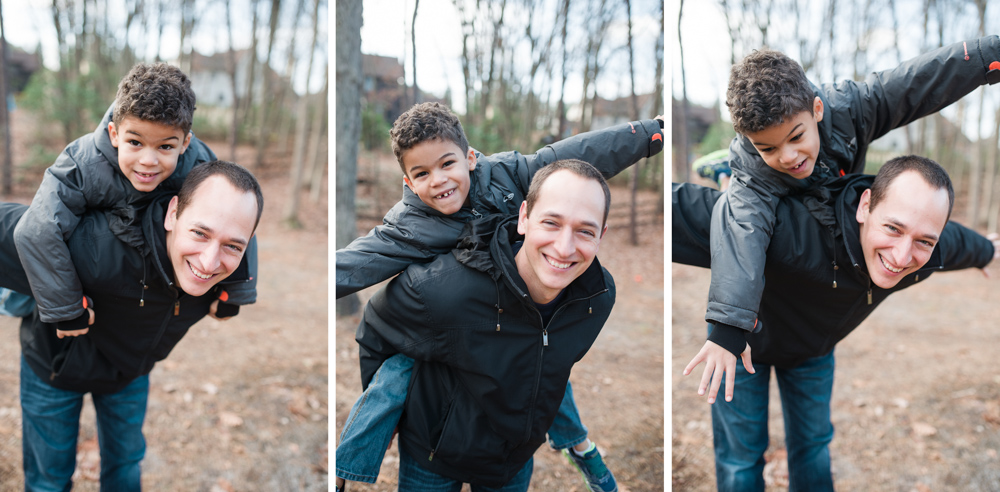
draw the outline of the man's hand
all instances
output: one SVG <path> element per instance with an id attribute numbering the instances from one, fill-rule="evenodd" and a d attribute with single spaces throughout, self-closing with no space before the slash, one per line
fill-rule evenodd
<path id="1" fill-rule="evenodd" d="M 68 336 L 74 337 L 84 335 L 89 332 L 89 328 L 90 327 L 78 330 L 73 330 L 65 331 L 57 329 L 57 337 L 61 339 Z M 93 325 L 95 321 L 95 311 L 91 308 L 86 308 L 89 315 L 88 325 Z"/>
<path id="2" fill-rule="evenodd" d="M 989 269 L 1000 257 L 1000 234 L 994 232 L 987 235 L 986 238 L 990 240 L 994 247 L 994 253 L 992 261 L 984 267 L 981 270 L 986 278 L 991 278 L 991 275 Z"/>
<path id="3" fill-rule="evenodd" d="M 710 383 L 711 384 L 708 394 L 708 404 L 714 403 L 724 374 L 725 373 L 726 384 L 725 401 L 731 401 L 733 397 L 736 361 L 736 357 L 726 349 L 711 341 L 706 341 L 705 345 L 684 369 L 683 375 L 689 375 L 696 366 L 704 361 L 706 364 L 699 387 L 698 394 L 703 396 Z M 752 364 L 750 347 L 748 343 L 741 355 L 744 367 L 751 375 L 755 372 Z"/>

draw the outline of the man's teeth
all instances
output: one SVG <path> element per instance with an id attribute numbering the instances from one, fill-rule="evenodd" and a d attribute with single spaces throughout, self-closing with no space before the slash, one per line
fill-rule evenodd
<path id="1" fill-rule="evenodd" d="M 552 259 L 548 257 L 546 257 L 546 261 L 551 265 L 557 268 L 564 269 L 569 268 L 572 264 L 572 262 L 563 263 L 555 261 Z"/>
<path id="2" fill-rule="evenodd" d="M 887 264 L 883 257 L 879 254 L 879 258 L 885 268 L 894 273 L 899 273 L 903 271 L 903 269 L 902 268 L 898 269 L 893 268 Z"/>
<path id="3" fill-rule="evenodd" d="M 211 278 L 215 275 L 211 274 L 203 274 L 194 269 L 194 267 L 189 264 L 189 268 L 193 274 L 197 277 L 206 280 Z"/>
<path id="4" fill-rule="evenodd" d="M 442 199 L 440 198 L 445 198 L 453 194 L 456 191 L 453 189 L 451 190 L 435 197 L 435 198 Z"/>

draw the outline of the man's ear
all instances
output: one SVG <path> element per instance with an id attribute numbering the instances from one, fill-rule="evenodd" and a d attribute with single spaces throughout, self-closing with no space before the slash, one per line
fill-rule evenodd
<path id="1" fill-rule="evenodd" d="M 467 158 L 469 165 L 469 171 L 474 171 L 477 163 L 477 158 L 474 150 L 470 147 L 467 154 Z"/>
<path id="2" fill-rule="evenodd" d="M 518 219 L 518 223 L 517 232 L 522 235 L 524 235 L 527 228 L 527 202 L 523 200 L 519 210 Z"/>
<path id="3" fill-rule="evenodd" d="M 860 225 L 865 223 L 870 212 L 871 189 L 866 189 L 861 196 L 861 197 L 856 214 L 856 219 Z"/>
<path id="4" fill-rule="evenodd" d="M 180 199 L 176 196 L 174 196 L 169 203 L 167 210 L 166 216 L 164 222 L 164 226 L 165 230 L 169 231 L 173 231 L 176 227 L 177 217 L 177 207 Z"/>
<path id="5" fill-rule="evenodd" d="M 114 122 L 110 121 L 108 124 L 108 131 L 112 146 L 116 148 L 118 147 L 117 139 L 118 135 Z"/>
<path id="6" fill-rule="evenodd" d="M 814 117 L 816 122 L 819 122 L 823 120 L 824 107 L 823 103 L 819 96 L 816 96 L 814 99 L 813 111 Z"/>
<path id="7" fill-rule="evenodd" d="M 603 238 L 608 229 L 608 225 L 606 223 L 600 233 L 599 238 Z"/>

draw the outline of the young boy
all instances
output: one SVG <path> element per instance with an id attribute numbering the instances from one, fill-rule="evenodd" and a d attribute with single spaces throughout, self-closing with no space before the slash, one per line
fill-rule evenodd
<path id="1" fill-rule="evenodd" d="M 729 149 L 733 178 L 725 196 L 714 208 L 711 227 L 712 277 L 706 320 L 712 325 L 708 340 L 696 359 L 707 362 L 698 394 L 708 393 L 708 403 L 713 403 L 725 371 L 727 402 L 733 398 L 733 373 L 741 353 L 745 368 L 752 373 L 746 335 L 768 329 L 756 320 L 763 286 L 764 257 L 773 229 L 775 207 L 781 196 L 810 190 L 809 201 L 822 200 L 822 183 L 833 177 L 863 172 L 868 144 L 893 129 L 936 112 L 984 84 L 1000 82 L 1000 41 L 996 35 L 949 45 L 906 61 L 897 68 L 871 74 L 864 82 L 847 81 L 816 87 L 809 83 L 800 65 L 779 52 L 768 50 L 756 51 L 732 68 L 726 99 L 737 135 Z"/>
<path id="2" fill-rule="evenodd" d="M 70 259 L 65 240 L 78 224 L 80 216 L 88 209 L 110 209 L 112 229 L 124 230 L 135 223 L 136 209 L 146 205 L 149 191 L 177 191 L 193 166 L 216 159 L 213 152 L 190 132 L 195 106 L 195 97 L 188 78 L 180 69 L 164 63 L 136 65 L 120 82 L 115 100 L 94 132 L 69 144 L 46 172 L 32 202 L 15 229 L 15 240 L 42 322 L 55 323 L 60 337 L 85 335 L 91 321 L 77 273 Z M 239 305 L 255 302 L 255 245 L 249 255 L 252 280 L 229 289 L 213 315 L 228 317 L 236 314 Z M 135 246 L 143 247 L 141 236 L 136 231 Z"/>
<path id="3" fill-rule="evenodd" d="M 425 103 L 413 107 L 397 119 L 390 134 L 394 153 L 404 174 L 404 197 L 386 214 L 383 224 L 336 253 L 337 298 L 341 297 L 389 278 L 416 262 L 426 262 L 453 249 L 466 221 L 491 214 L 515 215 L 526 195 L 532 176 L 541 167 L 560 159 L 581 158 L 593 163 L 606 177 L 611 177 L 640 159 L 658 153 L 663 148 L 662 119 L 644 120 L 572 137 L 555 143 L 527 156 L 512 151 L 486 156 L 470 148 L 458 118 L 441 104 Z M 397 354 L 385 362 L 352 410 L 344 427 L 337 453 L 337 487 L 341 488 L 345 479 L 373 483 L 401 412 L 413 360 Z M 568 384 L 557 418 L 549 432 L 550 445 L 563 451 L 581 472 L 593 490 L 616 491 L 615 482 L 581 423 L 573 400 L 571 388 Z"/>
<path id="4" fill-rule="evenodd" d="M 726 98 L 737 135 L 730 147 L 730 165 L 734 173 L 729 188 L 713 209 L 711 228 L 712 283 L 706 320 L 711 324 L 708 341 L 683 371 L 687 375 L 703 360 L 706 364 L 698 390 L 713 404 L 725 374 L 725 402 L 713 406 L 716 441 L 717 464 L 754 458 L 726 446 L 725 438 L 747 439 L 747 428 L 724 427 L 738 418 L 740 402 L 734 400 L 737 358 L 741 359 L 746 373 L 755 374 L 748 339 L 767 335 L 768 327 L 756 320 L 763 287 L 764 258 L 774 227 L 776 206 L 781 196 L 799 192 L 807 209 L 822 223 L 831 228 L 836 221 L 828 204 L 831 192 L 825 188 L 831 178 L 864 171 L 867 148 L 875 138 L 947 106 L 983 84 L 1000 82 L 1000 38 L 990 36 L 947 46 L 906 61 L 897 68 L 871 74 L 864 82 L 847 81 L 815 87 L 807 80 L 801 66 L 779 52 L 764 50 L 753 53 L 732 69 Z M 826 444 L 822 444 L 811 471 L 818 485 L 803 487 L 809 490 L 833 490 Z M 831 352 L 802 363 L 802 369 L 815 368 L 809 380 L 832 379 L 834 366 Z M 855 266 L 851 258 L 841 257 L 831 265 L 830 287 L 836 289 L 838 270 Z M 884 271 L 900 273 L 904 268 L 882 254 L 878 258 Z M 822 398 L 822 394 L 792 395 L 790 390 L 782 398 Z M 802 430 L 789 421 L 791 434 Z M 770 366 L 757 366 L 768 373 L 763 380 L 769 379 Z M 832 428 L 828 418 L 814 416 Z M 749 393 L 751 403 L 759 396 Z"/>

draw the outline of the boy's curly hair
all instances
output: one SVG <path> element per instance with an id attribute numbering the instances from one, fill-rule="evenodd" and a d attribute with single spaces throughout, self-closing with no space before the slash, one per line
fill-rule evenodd
<path id="1" fill-rule="evenodd" d="M 407 173 L 402 161 L 402 154 L 416 145 L 425 141 L 437 139 L 453 142 L 462 150 L 463 154 L 468 152 L 469 145 L 461 124 L 457 116 L 446 106 L 436 102 L 429 102 L 415 105 L 397 118 L 390 132 L 392 150 L 404 173 Z"/>
<path id="2" fill-rule="evenodd" d="M 113 115 L 114 125 L 119 126 L 125 117 L 130 116 L 145 121 L 168 125 L 178 128 L 186 135 L 191 129 L 196 100 L 189 78 L 178 68 L 165 63 L 145 64 L 141 63 L 134 66 L 119 83 Z"/>
<path id="3" fill-rule="evenodd" d="M 731 68 L 726 98 L 726 104 L 729 109 L 735 131 L 744 135 L 761 131 L 783 122 L 785 118 L 804 111 L 812 113 L 815 94 L 800 64 L 778 51 L 763 49 L 753 52 Z"/>

